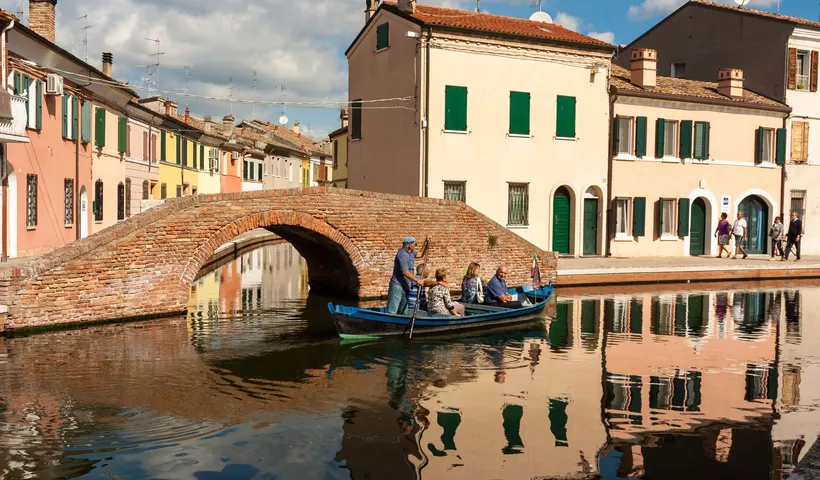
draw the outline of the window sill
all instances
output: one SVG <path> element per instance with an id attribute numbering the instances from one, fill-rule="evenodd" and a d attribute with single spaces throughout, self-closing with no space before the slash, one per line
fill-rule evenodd
<path id="1" fill-rule="evenodd" d="M 631 155 L 627 153 L 619 153 L 615 158 L 615 160 L 622 161 L 631 161 L 633 162 L 638 160 L 638 157 L 636 156 Z"/>
<path id="2" fill-rule="evenodd" d="M 27 226 L 26 229 L 27 231 L 31 231 L 36 230 L 37 227 L 35 226 Z"/>
<path id="3" fill-rule="evenodd" d="M 380 49 L 376 49 L 374 53 L 379 53 L 383 52 L 387 50 L 389 50 L 390 46 L 389 45 L 386 47 L 384 47 Z"/>
<path id="4" fill-rule="evenodd" d="M 66 224 L 65 223 L 64 228 L 72 228 L 75 226 L 72 224 Z"/>
<path id="5" fill-rule="evenodd" d="M 667 234 L 665 234 L 661 236 L 660 241 L 666 241 L 668 242 L 673 241 L 677 241 L 680 239 L 676 236 Z"/>
<path id="6" fill-rule="evenodd" d="M 360 138 L 351 138 L 350 137 L 349 142 L 358 142 L 362 140 L 361 136 Z"/>
<path id="7" fill-rule="evenodd" d="M 532 138 L 532 135 L 526 134 L 516 134 L 508 133 L 507 136 L 513 138 Z"/>
<path id="8" fill-rule="evenodd" d="M 441 131 L 443 132 L 441 133 L 451 134 L 464 135 L 468 135 L 470 131 L 464 130 L 451 130 L 445 129 Z"/>
<path id="9" fill-rule="evenodd" d="M 512 230 L 525 230 L 529 228 L 529 225 L 508 225 L 510 224 L 506 225 L 506 228 Z"/>
<path id="10" fill-rule="evenodd" d="M 778 167 L 775 163 L 765 162 L 758 165 L 761 168 L 774 169 Z"/>
<path id="11" fill-rule="evenodd" d="M 95 223 L 96 225 L 100 225 L 104 222 L 102 220 L 98 221 L 95 220 L 94 224 Z"/>
<path id="12" fill-rule="evenodd" d="M 665 156 L 660 160 L 664 163 L 683 163 L 681 159 L 676 157 L 671 157 Z"/>
<path id="13" fill-rule="evenodd" d="M 615 242 L 630 242 L 634 241 L 634 237 L 632 236 L 621 235 L 617 235 L 614 239 Z"/>
<path id="14" fill-rule="evenodd" d="M 574 142 L 578 140 L 578 138 L 576 137 L 564 137 L 556 136 L 555 135 L 554 140 L 565 141 L 569 141 Z"/>

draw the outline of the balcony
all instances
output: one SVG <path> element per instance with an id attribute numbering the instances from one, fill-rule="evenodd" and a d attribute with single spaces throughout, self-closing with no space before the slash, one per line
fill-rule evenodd
<path id="1" fill-rule="evenodd" d="M 810 79 L 808 75 L 801 75 L 797 74 L 796 77 L 796 90 L 803 91 L 810 91 Z"/>
<path id="2" fill-rule="evenodd" d="M 26 132 L 27 115 L 25 98 L 9 94 L 0 89 L 0 143 L 28 143 L 29 139 Z"/>

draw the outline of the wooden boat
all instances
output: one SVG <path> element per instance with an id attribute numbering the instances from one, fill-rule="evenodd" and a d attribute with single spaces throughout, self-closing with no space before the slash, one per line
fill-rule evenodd
<path id="1" fill-rule="evenodd" d="M 526 286 L 509 289 L 509 294 L 525 305 L 519 309 L 512 309 L 485 305 L 465 304 L 466 316 L 438 315 L 419 310 L 414 323 L 414 335 L 433 334 L 507 325 L 530 321 L 539 316 L 552 296 L 553 292 L 552 281 L 549 285 L 534 289 L 530 286 Z M 373 338 L 393 336 L 401 336 L 409 332 L 411 315 L 397 315 L 385 313 L 385 307 L 373 308 L 363 308 L 337 305 L 327 303 L 339 336 L 343 338 Z"/>

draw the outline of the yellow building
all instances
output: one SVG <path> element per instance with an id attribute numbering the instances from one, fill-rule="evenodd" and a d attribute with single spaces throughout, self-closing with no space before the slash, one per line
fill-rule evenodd
<path id="1" fill-rule="evenodd" d="M 347 166 L 347 147 L 348 131 L 346 107 L 342 114 L 343 118 L 342 122 L 343 126 L 329 135 L 332 146 L 333 163 L 332 168 L 332 179 L 331 184 L 337 188 L 347 188 L 348 169 Z"/>

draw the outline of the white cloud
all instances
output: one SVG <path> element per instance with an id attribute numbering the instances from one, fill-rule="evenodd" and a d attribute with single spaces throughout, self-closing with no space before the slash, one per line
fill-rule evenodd
<path id="1" fill-rule="evenodd" d="M 577 32 L 579 31 L 582 24 L 582 22 L 580 18 L 571 15 L 564 12 L 557 12 L 554 18 L 554 22 L 570 30 Z"/>
<path id="2" fill-rule="evenodd" d="M 612 32 L 590 32 L 586 34 L 590 37 L 612 44 L 614 44 L 615 40 L 615 34 Z"/>
<path id="3" fill-rule="evenodd" d="M 689 0 L 643 0 L 640 4 L 630 6 L 627 13 L 628 17 L 633 20 L 642 20 L 667 15 L 688 1 Z M 772 7 L 777 4 L 777 0 L 752 0 L 747 7 L 766 9 Z M 733 0 L 715 0 L 719 2 L 731 5 L 736 5 Z"/>

